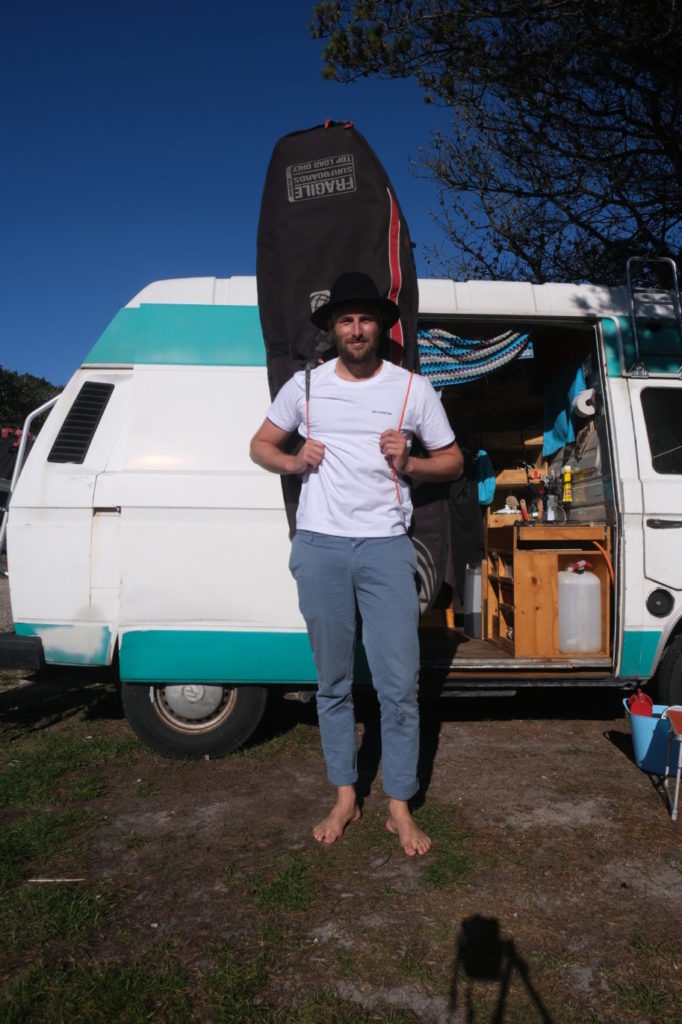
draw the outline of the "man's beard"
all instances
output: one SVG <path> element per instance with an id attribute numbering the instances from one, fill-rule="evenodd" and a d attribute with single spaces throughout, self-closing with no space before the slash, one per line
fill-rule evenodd
<path id="1" fill-rule="evenodd" d="M 363 348 L 357 350 L 352 347 L 348 342 L 342 343 L 337 342 L 337 348 L 339 359 L 346 364 L 359 365 L 373 361 L 378 355 L 380 340 L 378 337 L 374 343 L 368 341 Z"/>

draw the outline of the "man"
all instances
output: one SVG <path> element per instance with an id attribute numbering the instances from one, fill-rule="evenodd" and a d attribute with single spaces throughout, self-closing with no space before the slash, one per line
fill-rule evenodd
<path id="1" fill-rule="evenodd" d="M 428 381 L 380 359 L 379 348 L 384 330 L 399 320 L 398 305 L 381 297 L 371 277 L 354 271 L 336 279 L 328 302 L 311 315 L 314 325 L 329 330 L 339 356 L 311 371 L 308 389 L 304 372 L 297 373 L 279 392 L 251 443 L 251 459 L 266 469 L 279 474 L 301 474 L 303 479 L 290 565 L 298 587 L 300 608 L 307 625 L 318 674 L 317 706 L 322 744 L 330 782 L 337 787 L 337 801 L 329 814 L 312 831 L 318 842 L 333 844 L 360 815 L 355 786 L 358 777 L 352 685 L 357 609 L 362 621 L 362 639 L 381 709 L 383 786 L 390 800 L 386 828 L 397 835 L 407 856 L 425 855 L 432 842 L 413 819 L 408 803 L 418 790 L 417 767 L 419 748 L 418 675 L 419 671 L 418 602 L 415 580 L 416 558 L 408 533 L 412 511 L 407 477 L 427 481 L 455 480 L 462 471 L 462 456 L 438 397 Z M 296 429 L 306 440 L 294 454 L 283 451 L 288 437 Z M 410 455 L 412 437 L 417 436 L 428 453 L 421 459 Z"/>

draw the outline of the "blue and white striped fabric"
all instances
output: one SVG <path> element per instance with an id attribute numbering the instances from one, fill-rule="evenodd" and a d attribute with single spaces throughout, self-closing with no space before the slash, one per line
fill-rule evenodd
<path id="1" fill-rule="evenodd" d="M 470 382 L 491 373 L 520 355 L 529 347 L 529 334 L 509 330 L 491 339 L 465 339 L 440 329 L 418 331 L 418 344 L 421 374 L 429 379 L 435 389 L 440 389 L 452 385 Z"/>

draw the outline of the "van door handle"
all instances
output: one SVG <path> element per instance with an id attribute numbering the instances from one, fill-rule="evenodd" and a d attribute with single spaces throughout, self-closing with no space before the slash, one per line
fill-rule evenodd
<path id="1" fill-rule="evenodd" d="M 646 525 L 653 529 L 669 529 L 682 528 L 682 520 L 646 519 Z"/>

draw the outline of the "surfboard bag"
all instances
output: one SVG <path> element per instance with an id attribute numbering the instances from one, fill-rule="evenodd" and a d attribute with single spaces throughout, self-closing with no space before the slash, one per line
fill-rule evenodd
<path id="1" fill-rule="evenodd" d="M 351 123 L 331 122 L 285 136 L 276 143 L 267 172 L 261 204 L 257 241 L 257 279 L 260 317 L 266 348 L 269 384 L 272 398 L 295 371 L 330 355 L 330 338 L 310 322 L 310 313 L 327 301 L 332 283 L 342 272 L 361 271 L 373 278 L 380 292 L 400 305 L 401 319 L 391 330 L 391 360 L 410 369 L 416 367 L 418 284 L 409 232 L 388 176 L 373 150 Z"/>
<path id="2" fill-rule="evenodd" d="M 351 271 L 365 272 L 374 280 L 381 294 L 398 303 L 402 317 L 390 330 L 389 349 L 381 355 L 408 369 L 418 368 L 417 328 L 418 284 L 409 231 L 387 173 L 365 139 L 350 122 L 330 122 L 286 135 L 276 143 L 268 166 L 261 203 L 257 240 L 257 281 L 260 318 L 265 345 L 269 387 L 272 399 L 293 373 L 336 354 L 328 332 L 317 329 L 310 320 L 311 313 L 328 300 L 332 284 L 340 274 Z M 293 535 L 301 480 L 293 477 L 281 477 L 290 531 Z M 433 559 L 438 566 L 444 560 L 441 552 L 433 551 Z M 429 518 L 425 506 L 418 517 Z"/>

